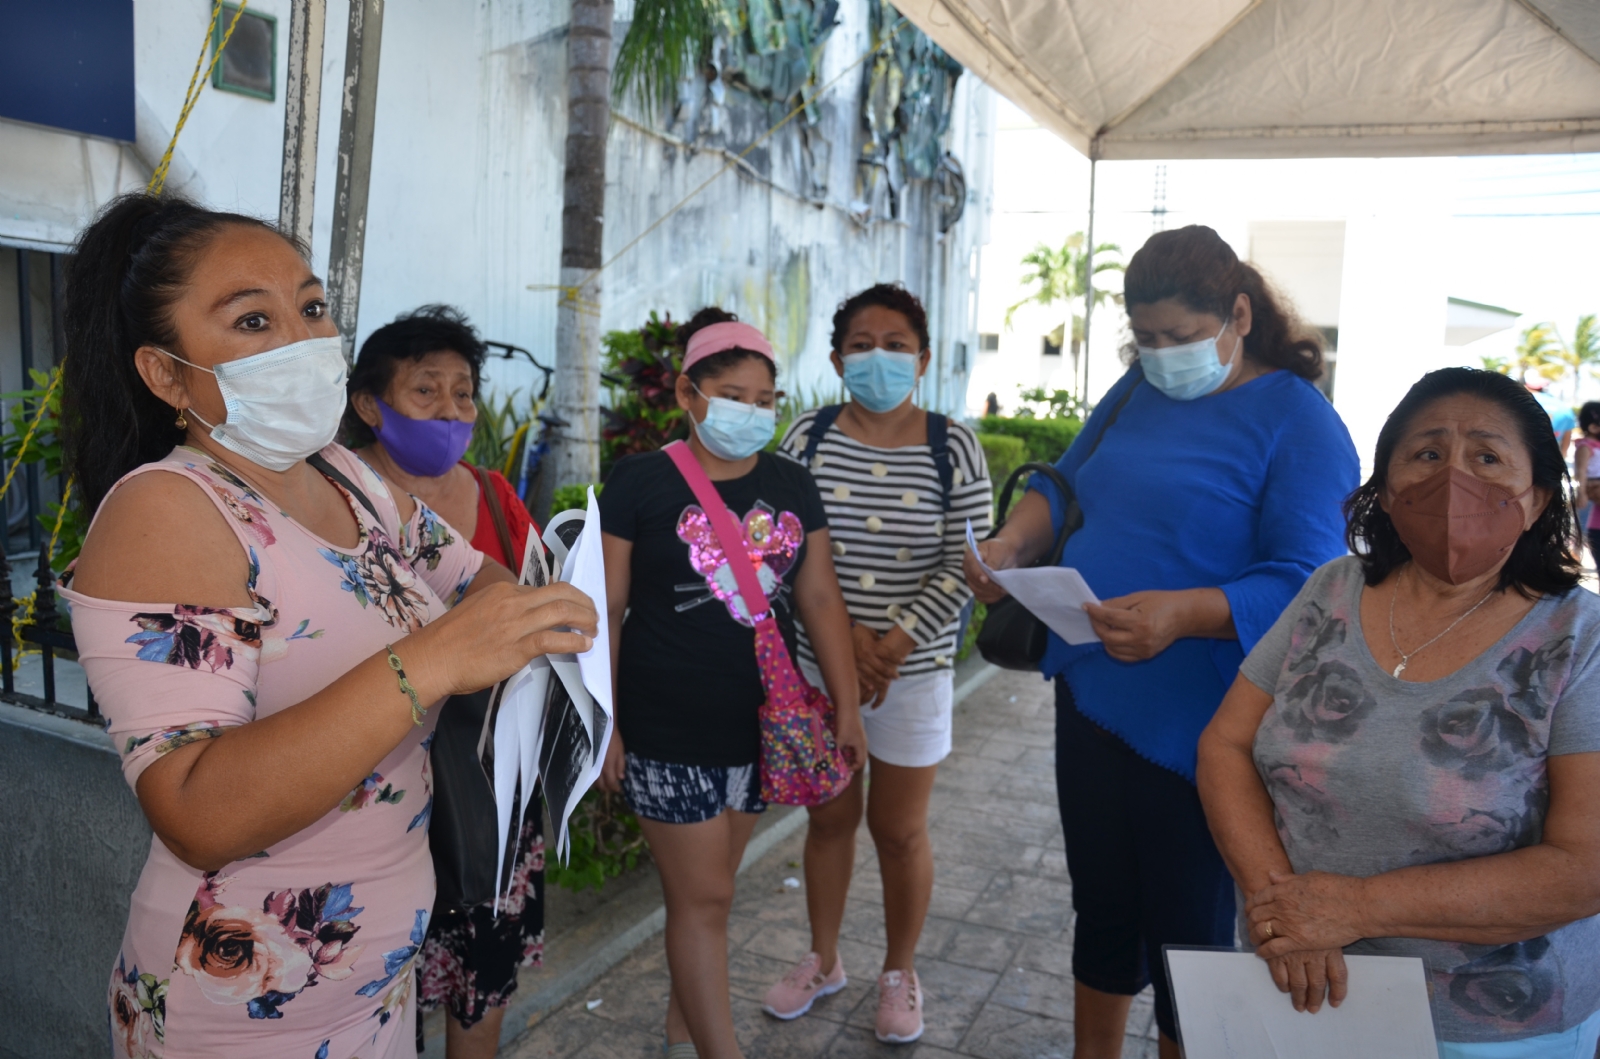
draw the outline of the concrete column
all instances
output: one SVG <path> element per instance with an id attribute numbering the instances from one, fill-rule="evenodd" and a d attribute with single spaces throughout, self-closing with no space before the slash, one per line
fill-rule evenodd
<path id="1" fill-rule="evenodd" d="M 342 334 L 347 359 L 353 359 L 357 326 L 377 93 L 384 0 L 351 0 L 350 4 L 333 213 L 328 275 L 329 299 L 334 321 Z"/>
<path id="2" fill-rule="evenodd" d="M 326 13 L 326 0 L 292 0 L 290 23 L 279 221 L 280 228 L 309 247 L 311 242 Z"/>

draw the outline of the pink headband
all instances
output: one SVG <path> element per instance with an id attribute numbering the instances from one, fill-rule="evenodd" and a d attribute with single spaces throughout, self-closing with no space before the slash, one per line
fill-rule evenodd
<path id="1" fill-rule="evenodd" d="M 740 322 L 726 322 L 709 325 L 696 332 L 689 340 L 682 366 L 683 371 L 709 356 L 737 348 L 759 353 L 775 364 L 775 357 L 769 342 L 759 330 L 748 324 Z"/>

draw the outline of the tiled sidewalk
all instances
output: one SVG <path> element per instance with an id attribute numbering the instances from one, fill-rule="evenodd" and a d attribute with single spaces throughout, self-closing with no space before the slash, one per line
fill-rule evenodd
<path id="1" fill-rule="evenodd" d="M 1053 780 L 1053 696 L 1050 686 L 1031 674 L 1001 673 L 974 691 L 956 711 L 955 753 L 941 767 L 933 798 L 931 825 L 937 866 L 931 913 L 918 949 L 918 970 L 926 995 L 926 1035 L 913 1046 L 883 1046 L 874 1039 L 875 980 L 883 957 L 881 893 L 875 853 L 863 826 L 841 950 L 851 984 L 797 1021 L 782 1024 L 759 1011 L 760 997 L 809 946 L 803 891 L 783 887 L 784 878 L 800 878 L 801 833 L 784 842 L 741 876 L 730 928 L 730 961 L 735 1020 L 742 1048 L 751 1059 L 799 1059 L 803 1057 L 895 1056 L 899 1059 L 1067 1059 L 1072 1050 L 1071 907 Z M 669 981 L 659 935 L 619 964 L 567 1005 L 548 1015 L 501 1054 L 521 1059 L 659 1059 Z M 1153 1013 L 1148 992 L 1135 1000 L 1125 1058 L 1156 1059 Z"/>

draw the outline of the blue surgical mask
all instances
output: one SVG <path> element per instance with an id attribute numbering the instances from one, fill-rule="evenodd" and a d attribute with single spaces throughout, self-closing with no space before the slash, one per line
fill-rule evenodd
<path id="1" fill-rule="evenodd" d="M 738 461 L 758 453 L 771 441 L 775 432 L 776 410 L 718 397 L 708 397 L 695 388 L 708 402 L 706 417 L 697 423 L 689 416 L 699 440 L 712 455 L 727 461 Z"/>
<path id="2" fill-rule="evenodd" d="M 1233 361 L 1227 364 L 1221 362 L 1217 342 L 1231 324 L 1225 324 L 1217 336 L 1186 344 L 1159 348 L 1136 346 L 1146 379 L 1173 400 L 1186 401 L 1209 395 L 1217 391 L 1232 374 L 1242 354 L 1242 349 L 1235 349 Z"/>
<path id="3" fill-rule="evenodd" d="M 853 399 L 873 413 L 884 413 L 897 408 L 911 396 L 917 382 L 918 354 L 875 349 L 869 352 L 853 353 L 843 356 L 843 380 Z"/>

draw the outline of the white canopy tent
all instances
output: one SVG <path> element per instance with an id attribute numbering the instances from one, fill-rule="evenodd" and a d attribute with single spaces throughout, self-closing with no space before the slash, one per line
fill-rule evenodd
<path id="1" fill-rule="evenodd" d="M 966 67 L 1091 159 L 1247 158 L 1576 152 L 1600 150 L 1600 3 L 1595 0 L 898 0 L 896 7 Z"/>

